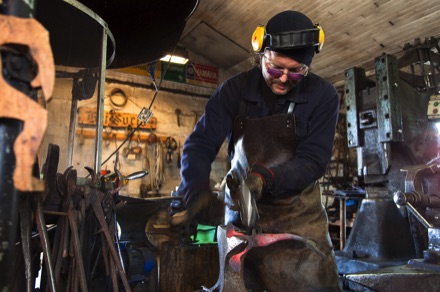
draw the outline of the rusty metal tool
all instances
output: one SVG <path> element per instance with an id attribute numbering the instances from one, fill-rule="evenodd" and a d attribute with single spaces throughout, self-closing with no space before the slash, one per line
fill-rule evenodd
<path id="1" fill-rule="evenodd" d="M 22 193 L 18 193 L 19 199 L 20 230 L 21 234 L 21 243 L 25 264 L 25 272 L 28 277 L 26 277 L 26 287 L 27 291 L 32 291 L 33 287 L 35 287 L 32 266 L 31 241 L 31 229 L 32 225 L 31 203 L 31 199 L 28 194 Z"/>
<path id="2" fill-rule="evenodd" d="M 121 263 L 114 246 L 114 241 L 109 231 L 103 209 L 102 209 L 100 197 L 102 198 L 105 195 L 99 191 L 95 189 L 91 189 L 91 194 L 90 201 L 96 217 L 101 227 L 101 231 L 103 232 L 108 247 L 110 251 L 110 254 L 114 264 L 116 264 L 120 277 L 126 291 L 131 291 L 127 278 Z"/>
<path id="3" fill-rule="evenodd" d="M 55 280 L 53 261 L 51 254 L 51 250 L 49 237 L 46 229 L 46 225 L 43 210 L 42 202 L 40 196 L 37 196 L 36 221 L 37 228 L 39 232 L 42 245 L 43 253 L 48 274 L 51 291 L 56 292 L 56 278 Z"/>
<path id="4" fill-rule="evenodd" d="M 77 270 L 77 273 L 73 273 L 74 275 L 77 274 L 78 278 L 74 281 L 79 281 L 81 289 L 81 291 L 88 291 L 88 290 L 82 255 L 82 252 L 79 234 L 77 213 L 73 206 L 72 197 L 76 190 L 77 177 L 77 173 L 75 169 L 70 169 L 66 172 L 67 194 L 67 199 L 68 205 L 67 216 L 70 229 L 71 239 L 71 243 L 73 244 L 74 264 L 74 270 Z"/>
<path id="5" fill-rule="evenodd" d="M 73 287 L 73 290 L 79 284 L 81 288 L 81 291 L 88 291 L 87 280 L 85 273 L 82 255 L 82 246 L 77 222 L 81 222 L 78 217 L 79 212 L 76 211 L 73 205 L 73 196 L 76 190 L 77 172 L 71 166 L 62 174 L 58 174 L 57 179 L 57 187 L 58 191 L 61 195 L 62 201 L 61 208 L 61 212 L 51 212 L 51 214 L 58 214 L 60 217 L 57 222 L 58 226 L 54 241 L 52 257 L 56 257 L 54 269 L 54 275 L 55 279 L 59 278 L 63 264 L 63 260 L 70 256 L 71 260 L 68 278 L 68 287 Z M 60 283 L 58 283 L 58 288 L 62 289 L 59 287 Z"/>

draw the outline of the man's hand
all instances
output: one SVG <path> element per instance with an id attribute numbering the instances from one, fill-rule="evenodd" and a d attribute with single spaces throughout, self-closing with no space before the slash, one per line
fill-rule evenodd
<path id="1" fill-rule="evenodd" d="M 193 203 L 188 204 L 187 209 L 172 215 L 171 220 L 171 224 L 176 225 L 180 225 L 185 224 L 189 222 L 194 219 L 199 223 L 209 225 L 216 225 L 221 224 L 222 219 L 224 214 L 224 202 L 215 194 L 210 191 L 202 191 Z"/>
<path id="2" fill-rule="evenodd" d="M 263 187 L 263 181 L 261 177 L 252 173 L 250 173 L 246 179 L 245 182 L 251 194 L 255 200 L 255 201 L 259 201 L 261 199 Z"/>
<path id="3" fill-rule="evenodd" d="M 259 163 L 254 163 L 251 167 L 248 176 L 246 180 L 246 185 L 247 183 L 249 189 L 254 196 L 257 201 L 261 198 L 262 191 L 272 193 L 274 188 L 275 176 L 272 170 L 264 165 Z"/>

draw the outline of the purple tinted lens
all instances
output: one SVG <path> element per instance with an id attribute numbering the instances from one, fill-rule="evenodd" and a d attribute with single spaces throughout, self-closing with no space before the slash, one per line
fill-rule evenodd
<path id="1" fill-rule="evenodd" d="M 304 76 L 305 75 L 294 73 L 291 73 L 287 74 L 289 79 L 292 80 L 301 80 Z"/>
<path id="2" fill-rule="evenodd" d="M 283 72 L 282 71 L 271 68 L 267 68 L 267 70 L 268 74 L 275 78 L 278 78 L 282 76 L 283 74 Z"/>
<path id="3" fill-rule="evenodd" d="M 267 68 L 267 70 L 268 74 L 275 78 L 279 78 L 284 74 L 282 71 L 275 69 L 271 68 Z M 287 75 L 290 80 L 299 80 L 303 78 L 303 74 L 289 73 Z"/>

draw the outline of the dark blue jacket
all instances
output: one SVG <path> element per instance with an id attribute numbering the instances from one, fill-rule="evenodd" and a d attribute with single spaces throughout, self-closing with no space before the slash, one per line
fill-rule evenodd
<path id="1" fill-rule="evenodd" d="M 279 193 L 274 195 L 285 195 L 298 193 L 311 183 L 323 176 L 327 165 L 331 157 L 335 132 L 339 109 L 339 96 L 333 85 L 324 79 L 310 72 L 298 85 L 285 95 L 278 96 L 273 115 L 285 114 L 291 101 L 296 103 L 294 111 L 296 122 L 297 141 L 298 145 L 294 159 L 285 163 L 270 168 L 275 173 L 275 180 L 274 184 Z M 239 115 L 242 97 L 246 103 L 246 115 L 251 118 L 258 118 L 269 116 L 270 112 L 265 102 L 261 92 L 262 73 L 260 68 L 255 67 L 249 71 L 230 78 L 218 87 L 209 100 L 205 108 L 205 112 L 198 122 L 193 132 L 187 139 L 183 147 L 182 156 L 181 181 L 178 191 L 179 195 L 184 196 L 184 202 L 193 201 L 201 190 L 209 189 L 211 165 L 224 141 L 231 138 L 235 118 Z M 233 152 L 229 151 L 229 155 L 233 155 Z"/>

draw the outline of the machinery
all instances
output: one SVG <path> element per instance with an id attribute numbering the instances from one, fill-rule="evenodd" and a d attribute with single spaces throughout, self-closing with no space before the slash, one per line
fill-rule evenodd
<path id="1" fill-rule="evenodd" d="M 438 232 L 439 206 L 440 193 L 438 187 L 439 132 L 438 123 L 440 60 L 438 39 L 430 38 L 422 42 L 417 39 L 413 45 L 405 45 L 404 54 L 400 59 L 386 53 L 374 59 L 375 80 L 367 78 L 364 69 L 356 67 L 346 70 L 345 90 L 347 115 L 347 139 L 349 147 L 357 149 L 358 175 L 362 179 L 366 194 L 360 205 L 353 227 L 344 248 L 336 253 L 337 264 L 345 289 L 357 291 L 433 291 L 440 286 L 440 272 Z"/>

